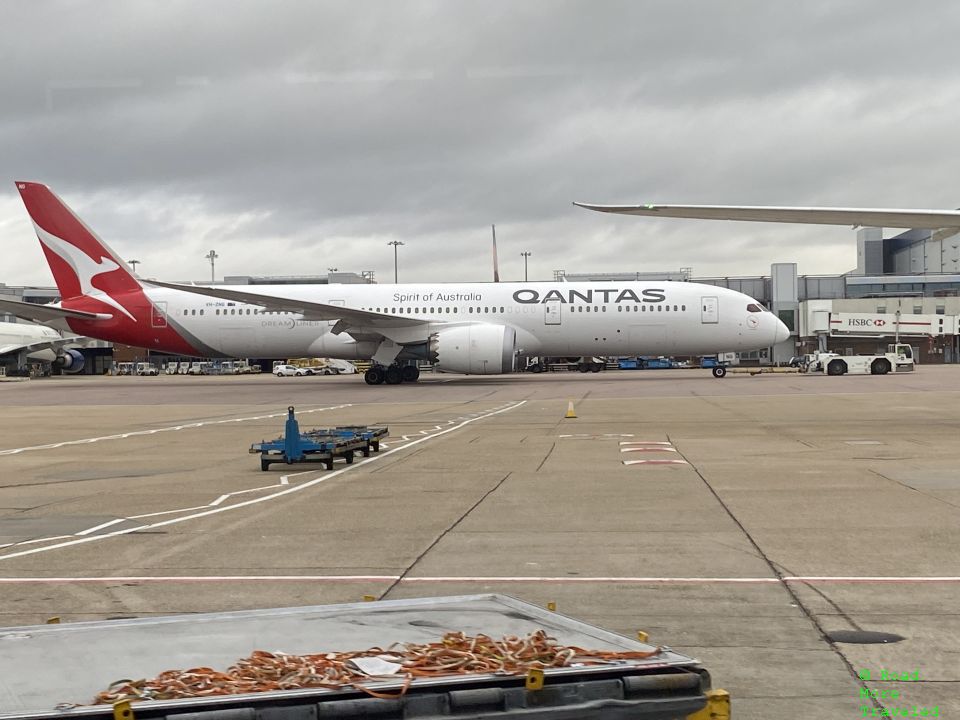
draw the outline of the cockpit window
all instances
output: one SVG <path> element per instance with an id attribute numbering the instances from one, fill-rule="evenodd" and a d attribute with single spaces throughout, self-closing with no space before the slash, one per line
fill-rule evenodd
<path id="1" fill-rule="evenodd" d="M 747 305 L 747 311 L 753 313 L 758 313 L 766 311 L 760 305 L 753 303 Z"/>

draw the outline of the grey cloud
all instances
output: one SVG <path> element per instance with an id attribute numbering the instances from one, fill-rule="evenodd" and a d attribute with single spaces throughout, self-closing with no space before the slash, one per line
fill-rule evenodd
<path id="1" fill-rule="evenodd" d="M 917 5 L 888 1 L 773 3 L 757 0 L 738 2 L 225 2 L 45 2 L 13 4 L 0 31 L 0 156 L 8 173 L 0 198 L 10 202 L 17 177 L 46 181 L 108 239 L 174 277 L 205 276 L 195 251 L 218 241 L 232 274 L 295 274 L 301 265 L 376 270 L 381 281 L 393 277 L 388 239 L 402 239 L 403 279 L 487 279 L 489 224 L 499 225 L 505 266 L 522 273 L 521 250 L 530 250 L 538 278 L 551 277 L 553 269 L 637 270 L 691 266 L 701 275 L 763 272 L 771 261 L 801 256 L 807 272 L 840 272 L 852 266 L 853 233 L 830 229 L 656 221 L 595 215 L 569 206 L 571 200 L 602 202 L 671 202 L 957 206 L 951 163 L 960 86 L 953 73 L 953 33 L 960 8 L 944 0 Z M 18 262 L 7 270 L 35 282 L 47 272 Z"/>

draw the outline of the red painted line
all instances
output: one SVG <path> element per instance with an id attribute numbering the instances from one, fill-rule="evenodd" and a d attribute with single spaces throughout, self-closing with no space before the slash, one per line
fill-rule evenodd
<path id="1" fill-rule="evenodd" d="M 768 577 L 622 577 L 610 576 L 588 577 L 551 576 L 425 576 L 403 578 L 401 582 L 413 584 L 442 584 L 461 583 L 510 584 L 533 583 L 564 584 L 772 584 L 784 583 L 841 584 L 959 584 L 960 576 L 786 576 L 782 578 Z M 286 575 L 274 576 L 253 575 L 249 576 L 117 576 L 95 577 L 14 577 L 0 578 L 0 585 L 100 584 L 109 583 L 217 583 L 244 582 L 259 583 L 268 582 L 359 583 L 379 582 L 388 583 L 398 581 L 400 576 L 380 575 Z"/>

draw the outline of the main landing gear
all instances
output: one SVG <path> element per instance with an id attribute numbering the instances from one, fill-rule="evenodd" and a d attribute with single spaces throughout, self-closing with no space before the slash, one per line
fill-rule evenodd
<path id="1" fill-rule="evenodd" d="M 405 365 L 401 366 L 394 364 L 386 367 L 379 365 L 375 365 L 365 372 L 364 378 L 366 383 L 370 385 L 377 385 L 385 383 L 391 385 L 395 385 L 405 382 L 416 382 L 420 374 L 419 368 L 415 365 Z"/>

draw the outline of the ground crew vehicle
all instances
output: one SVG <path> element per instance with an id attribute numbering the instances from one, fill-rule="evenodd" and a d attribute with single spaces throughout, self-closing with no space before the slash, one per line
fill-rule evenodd
<path id="1" fill-rule="evenodd" d="M 888 345 L 886 353 L 859 355 L 843 355 L 833 352 L 819 352 L 805 357 L 799 366 L 803 372 L 821 372 L 828 375 L 861 374 L 883 375 L 893 372 L 906 372 L 914 370 L 913 348 L 907 344 L 896 343 Z"/>
<path id="2" fill-rule="evenodd" d="M 204 362 L 196 361 L 190 363 L 185 372 L 185 374 L 192 375 L 205 375 L 210 373 L 210 362 Z"/>
<path id="3" fill-rule="evenodd" d="M 135 374 L 139 376 L 158 376 L 160 373 L 158 368 L 154 365 L 148 362 L 137 362 L 135 368 Z"/>

